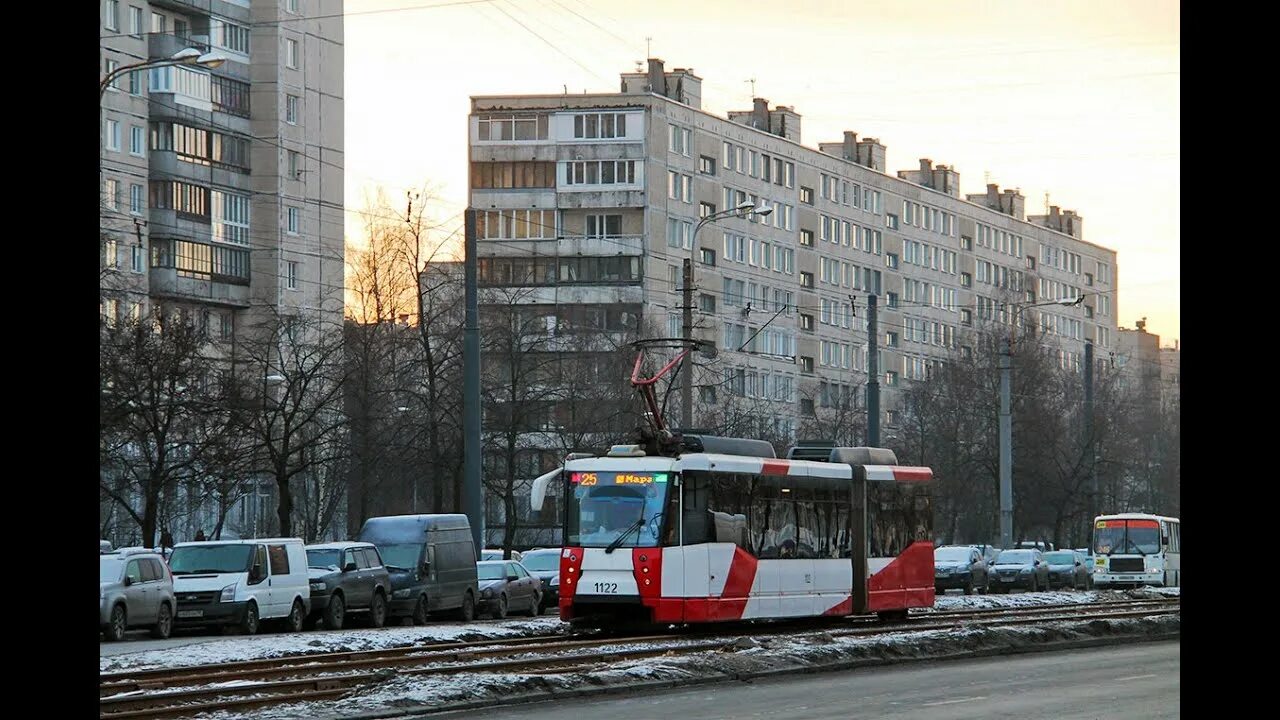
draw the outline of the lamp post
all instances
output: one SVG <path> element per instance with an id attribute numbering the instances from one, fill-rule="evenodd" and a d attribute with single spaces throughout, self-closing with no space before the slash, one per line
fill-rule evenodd
<path id="1" fill-rule="evenodd" d="M 1000 520 L 1001 548 L 1012 548 L 1013 519 L 1012 479 L 1011 396 L 1012 345 L 1013 335 L 1017 328 L 1021 312 L 1030 308 L 1055 305 L 1070 307 L 1082 302 L 1083 296 L 1027 305 L 1016 303 L 1009 304 L 1013 308 L 1010 320 L 1010 334 L 1001 340 L 1000 359 L 999 363 L 1000 379 L 999 442 Z"/>
<path id="2" fill-rule="evenodd" d="M 695 227 L 691 239 L 690 255 L 683 260 L 682 291 L 683 318 L 682 337 L 685 349 L 692 348 L 693 298 L 693 255 L 698 249 L 696 240 L 698 233 L 703 226 L 716 220 L 731 217 L 744 217 L 754 214 L 764 217 L 773 212 L 773 207 L 764 207 L 758 210 L 755 203 L 748 201 L 734 207 L 712 213 L 701 219 Z M 679 371 L 681 382 L 681 429 L 687 431 L 693 427 L 692 410 L 692 354 L 684 358 Z"/>

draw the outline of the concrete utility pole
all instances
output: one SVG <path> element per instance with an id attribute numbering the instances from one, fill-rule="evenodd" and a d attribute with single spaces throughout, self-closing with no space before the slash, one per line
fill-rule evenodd
<path id="1" fill-rule="evenodd" d="M 1000 520 L 1001 548 L 1012 548 L 1013 520 L 1013 511 L 1011 469 L 1011 341 L 1007 337 L 1002 339 L 999 363 L 1000 375 L 1000 397 L 999 420 L 1000 451 L 999 456 L 1000 507 Z"/>
<path id="2" fill-rule="evenodd" d="M 868 378 L 866 394 L 867 398 L 868 427 L 867 432 L 867 444 L 871 447 L 879 447 L 880 441 L 880 431 L 879 386 L 878 377 L 879 371 L 878 350 L 877 307 L 877 296 L 869 293 L 868 298 Z"/>
<path id="3" fill-rule="evenodd" d="M 480 395 L 480 349 L 478 319 L 476 220 L 475 210 L 467 209 L 464 222 L 465 246 L 464 270 L 465 294 L 463 416 L 464 476 L 463 509 L 468 518 L 478 561 L 480 552 L 484 547 L 484 517 L 482 501 Z"/>
<path id="4" fill-rule="evenodd" d="M 1085 439 L 1089 460 L 1090 484 L 1089 499 L 1089 517 L 1090 523 L 1098 514 L 1097 509 L 1097 498 L 1096 449 L 1093 431 L 1093 397 L 1094 347 L 1092 341 L 1086 341 L 1085 348 L 1084 388 L 1085 395 L 1084 402 L 1085 411 L 1084 424 Z"/>

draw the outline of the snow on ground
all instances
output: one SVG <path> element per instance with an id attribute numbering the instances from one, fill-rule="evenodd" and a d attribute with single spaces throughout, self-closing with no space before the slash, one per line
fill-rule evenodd
<path id="1" fill-rule="evenodd" d="M 157 667 L 208 664 L 317 653 L 383 649 L 446 641 L 473 641 L 559 634 L 567 631 L 567 625 L 554 616 L 526 620 L 496 623 L 448 624 L 285 634 L 277 633 L 232 637 L 167 649 L 100 657 L 100 672 Z"/>
<path id="2" fill-rule="evenodd" d="M 1162 597 L 1178 597 L 1180 588 L 1139 588 L 1130 590 L 1057 591 L 1049 592 L 1030 592 L 1007 594 L 969 595 L 937 595 L 935 601 L 934 610 L 949 610 L 1026 607 L 1041 605 L 1078 603 L 1085 604 L 1140 599 L 1154 599 Z M 919 612 L 931 612 L 926 609 Z"/>

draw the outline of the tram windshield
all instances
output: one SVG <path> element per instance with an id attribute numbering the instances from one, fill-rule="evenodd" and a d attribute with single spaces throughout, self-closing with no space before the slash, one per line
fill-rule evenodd
<path id="1" fill-rule="evenodd" d="M 1147 555 L 1160 553 L 1161 541 L 1159 524 L 1156 520 L 1136 519 L 1110 519 L 1096 521 L 1094 536 L 1094 550 L 1096 555 L 1129 554 Z"/>
<path id="2" fill-rule="evenodd" d="M 602 472 L 569 472 L 567 545 L 586 547 L 651 547 L 659 545 L 665 523 L 665 508 L 672 476 L 664 472 Z"/>

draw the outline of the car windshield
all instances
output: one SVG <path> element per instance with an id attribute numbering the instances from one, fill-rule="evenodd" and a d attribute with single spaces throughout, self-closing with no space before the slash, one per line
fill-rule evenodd
<path id="1" fill-rule="evenodd" d="M 312 568 L 335 568 L 340 567 L 340 562 L 341 550 L 337 549 L 316 549 L 306 551 L 308 562 L 308 566 Z"/>
<path id="2" fill-rule="evenodd" d="M 481 560 L 485 561 L 502 560 L 503 558 L 503 551 L 499 550 L 486 549 L 481 551 Z"/>
<path id="3" fill-rule="evenodd" d="M 169 564 L 173 575 L 179 575 L 242 572 L 249 569 L 254 546 L 249 544 L 231 544 L 227 545 L 207 545 L 187 546 L 175 548 L 169 560 Z"/>
<path id="4" fill-rule="evenodd" d="M 1034 552 L 1030 550 L 1005 550 L 1000 553 L 997 558 L 997 564 L 1031 564 L 1034 559 Z"/>
<path id="5" fill-rule="evenodd" d="M 650 547 L 658 545 L 670 474 L 649 472 L 570 472 L 570 483 L 567 544 L 572 546 L 607 547 L 616 542 L 618 547 Z"/>
<path id="6" fill-rule="evenodd" d="M 1094 534 L 1094 552 L 1099 555 L 1126 554 L 1136 554 L 1143 555 L 1160 553 L 1160 535 L 1158 522 L 1154 520 L 1132 519 L 1130 520 L 1106 520 L 1097 522 Z"/>
<path id="7" fill-rule="evenodd" d="M 123 565 L 123 560 L 115 557 L 103 557 L 100 561 L 100 582 L 114 582 L 119 580 L 121 576 L 121 569 Z"/>
<path id="8" fill-rule="evenodd" d="M 482 561 L 477 563 L 477 575 L 479 580 L 499 580 L 505 578 L 505 562 L 499 561 L 494 561 L 486 562 Z"/>
<path id="9" fill-rule="evenodd" d="M 421 554 L 421 544 L 413 543 L 397 543 L 395 544 L 380 544 L 376 545 L 386 567 L 407 570 L 415 567 Z"/>
<path id="10" fill-rule="evenodd" d="M 971 556 L 972 550 L 968 548 L 949 548 L 945 547 L 935 549 L 935 562 L 968 562 Z"/>
<path id="11" fill-rule="evenodd" d="M 529 554 L 524 555 L 522 561 L 526 568 L 531 571 L 554 571 L 559 569 L 559 561 L 560 555 L 559 551 L 545 553 Z"/>
<path id="12" fill-rule="evenodd" d="M 1052 552 L 1044 555 L 1045 561 L 1053 565 L 1073 565 L 1075 562 L 1075 557 L 1073 553 L 1069 552 Z"/>

